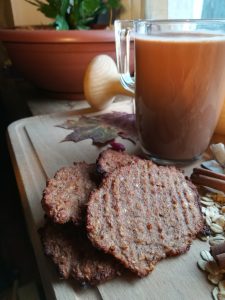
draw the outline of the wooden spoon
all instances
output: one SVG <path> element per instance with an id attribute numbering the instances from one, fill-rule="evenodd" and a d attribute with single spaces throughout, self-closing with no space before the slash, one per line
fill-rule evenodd
<path id="1" fill-rule="evenodd" d="M 117 70 L 116 65 L 114 61 L 110 56 L 106 55 L 98 55 L 91 61 L 86 70 L 84 78 L 84 91 L 85 97 L 89 104 L 93 107 L 99 109 L 103 109 L 110 105 L 113 101 L 116 95 L 122 95 L 133 96 L 133 94 L 125 89 L 120 82 L 120 76 Z"/>

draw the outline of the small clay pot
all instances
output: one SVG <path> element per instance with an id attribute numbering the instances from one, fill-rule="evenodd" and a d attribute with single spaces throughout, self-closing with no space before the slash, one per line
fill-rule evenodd
<path id="1" fill-rule="evenodd" d="M 0 29 L 0 39 L 6 47 L 8 54 L 15 68 L 28 80 L 55 98 L 77 100 L 83 98 L 83 80 L 85 71 L 87 66 L 94 56 L 101 54 L 108 54 L 115 60 L 115 40 L 113 31 L 105 30 L 76 30 L 58 31 L 50 29 L 30 28 L 5 29 Z"/>

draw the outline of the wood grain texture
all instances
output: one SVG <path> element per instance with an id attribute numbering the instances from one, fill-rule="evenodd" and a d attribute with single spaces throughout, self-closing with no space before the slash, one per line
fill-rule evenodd
<path id="1" fill-rule="evenodd" d="M 124 88 L 120 81 L 120 75 L 118 72 L 117 67 L 114 61 L 110 56 L 102 54 L 95 57 L 89 64 L 85 72 L 84 80 L 83 84 L 84 88 L 84 92 L 85 98 L 91 106 L 97 109 L 103 109 L 109 106 L 117 95 L 134 96 L 133 94 Z"/>
<path id="2" fill-rule="evenodd" d="M 189 252 L 176 258 L 167 259 L 157 264 L 155 269 L 148 277 L 141 279 L 133 277 L 124 277 L 113 280 L 92 289 L 81 289 L 73 282 L 67 282 L 58 280 L 55 270 L 43 254 L 37 230 L 43 222 L 43 214 L 40 202 L 46 178 L 53 176 L 57 169 L 65 165 L 69 165 L 74 161 L 81 161 L 94 162 L 102 149 L 93 146 L 89 140 L 77 143 L 69 142 L 61 143 L 60 141 L 68 134 L 68 130 L 56 127 L 55 125 L 60 124 L 68 119 L 73 118 L 80 113 L 93 113 L 93 110 L 85 109 L 81 111 L 33 117 L 15 122 L 8 129 L 11 154 L 16 175 L 28 228 L 34 249 L 47 299 L 72 300 L 96 299 L 113 300 L 127 299 L 132 300 L 161 299 L 174 300 L 211 299 L 210 291 L 212 287 L 207 281 L 205 274 L 198 270 L 196 262 L 199 258 L 199 252 L 204 249 L 208 249 L 208 244 L 197 240 L 194 241 Z M 132 108 L 129 102 L 113 104 L 109 110 L 130 111 Z M 128 152 L 133 153 L 139 151 L 138 147 L 133 145 L 130 141 L 125 142 Z M 192 168 L 199 165 L 199 162 L 189 167 L 188 173 L 190 173 Z"/>

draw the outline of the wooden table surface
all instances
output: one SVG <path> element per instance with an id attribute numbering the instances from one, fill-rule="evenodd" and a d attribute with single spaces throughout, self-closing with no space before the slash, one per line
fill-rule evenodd
<path id="1" fill-rule="evenodd" d="M 207 243 L 195 240 L 189 251 L 185 254 L 178 257 L 164 260 L 157 265 L 155 269 L 148 277 L 141 279 L 132 279 L 124 277 L 113 280 L 94 288 L 82 289 L 75 283 L 71 281 L 63 281 L 58 279 L 57 274 L 53 265 L 44 255 L 37 230 L 43 225 L 43 212 L 40 202 L 47 178 L 52 177 L 60 167 L 70 165 L 75 161 L 81 161 L 94 162 L 102 149 L 92 145 L 89 139 L 78 143 L 68 142 L 61 143 L 61 141 L 69 132 L 67 130 L 54 126 L 61 124 L 65 121 L 72 118 L 78 114 L 89 114 L 94 112 L 89 108 L 85 108 L 81 110 L 75 110 L 59 113 L 43 115 L 22 119 L 11 124 L 8 129 L 10 151 L 12 159 L 28 229 L 33 246 L 47 299 L 71 300 L 78 299 L 103 299 L 108 300 L 137 299 L 141 300 L 148 299 L 156 300 L 161 299 L 176 300 L 181 299 L 188 300 L 202 299 L 206 300 L 211 298 L 210 292 L 213 286 L 208 283 L 205 274 L 198 269 L 196 263 L 199 258 L 200 251 L 209 247 Z M 114 103 L 108 110 L 131 111 L 131 105 L 129 101 Z M 128 141 L 123 140 L 129 153 L 134 153 L 140 149 Z M 186 173 L 189 174 L 194 166 L 199 165 L 200 161 L 186 168 Z M 87 107 L 87 103 L 83 103 L 83 107 Z"/>

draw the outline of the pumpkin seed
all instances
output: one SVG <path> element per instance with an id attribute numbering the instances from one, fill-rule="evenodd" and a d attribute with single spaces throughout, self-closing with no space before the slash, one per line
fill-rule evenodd
<path id="1" fill-rule="evenodd" d="M 213 202 L 213 199 L 209 197 L 205 196 L 203 196 L 202 195 L 201 200 L 208 202 Z"/>
<path id="2" fill-rule="evenodd" d="M 210 227 L 211 230 L 215 233 L 222 233 L 223 232 L 223 228 L 219 225 L 215 223 L 212 223 Z"/>
<path id="3" fill-rule="evenodd" d="M 205 219 L 207 225 L 210 226 L 211 226 L 212 222 L 211 218 L 208 216 L 206 216 Z"/>
<path id="4" fill-rule="evenodd" d="M 212 291 L 212 295 L 214 300 L 218 300 L 218 295 L 219 291 L 218 287 L 215 287 Z"/>
<path id="5" fill-rule="evenodd" d="M 214 216 L 212 218 L 212 222 L 214 222 L 219 218 L 223 216 L 224 215 L 222 215 L 218 213 L 219 214 L 214 214 Z"/>
<path id="6" fill-rule="evenodd" d="M 208 241 L 209 237 L 204 235 L 200 235 L 199 238 L 201 241 Z"/>
<path id="7" fill-rule="evenodd" d="M 199 238 L 205 241 L 209 240 L 209 243 L 211 246 L 220 244 L 225 241 L 225 196 L 213 193 L 209 193 L 205 196 L 201 197 L 200 201 L 202 205 L 201 210 L 206 223 L 210 228 L 211 232 L 210 236 L 201 235 Z M 214 300 L 225 300 L 225 269 L 221 269 L 213 258 L 209 251 L 204 250 L 199 253 L 201 257 L 197 263 L 199 268 L 204 271 L 208 272 L 208 279 L 212 284 L 217 285 L 212 291 L 212 295 Z"/>
<path id="8" fill-rule="evenodd" d="M 205 214 L 212 218 L 217 214 L 219 214 L 219 209 L 217 207 L 213 206 L 209 207 L 206 208 L 206 213 Z"/>
<path id="9" fill-rule="evenodd" d="M 201 209 L 201 210 L 204 215 L 206 211 L 206 207 L 202 206 Z"/>
<path id="10" fill-rule="evenodd" d="M 208 261 L 206 262 L 210 261 L 213 261 L 213 257 L 212 256 L 209 252 L 210 251 L 204 250 L 200 252 L 200 254 L 203 260 Z"/>
<path id="11" fill-rule="evenodd" d="M 223 233 L 220 234 L 216 234 L 214 238 L 219 239 L 223 239 L 224 241 L 225 237 Z"/>
<path id="12" fill-rule="evenodd" d="M 211 246 L 218 245 L 224 242 L 225 238 L 222 236 L 216 236 L 214 237 L 210 237 L 209 239 L 209 243 Z"/>
<path id="13" fill-rule="evenodd" d="M 206 269 L 206 267 L 207 261 L 204 260 L 200 258 L 197 263 L 198 267 L 203 271 L 207 270 Z"/>
<path id="14" fill-rule="evenodd" d="M 222 204 L 218 203 L 213 204 L 219 209 L 221 209 L 221 205 Z"/>
<path id="15" fill-rule="evenodd" d="M 214 204 L 214 202 L 206 201 L 200 200 L 201 204 L 205 206 L 213 206 Z"/>

